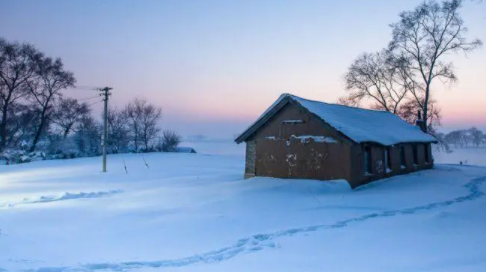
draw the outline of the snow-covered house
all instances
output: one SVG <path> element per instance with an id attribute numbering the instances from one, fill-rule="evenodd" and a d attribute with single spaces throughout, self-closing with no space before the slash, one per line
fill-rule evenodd
<path id="1" fill-rule="evenodd" d="M 353 188 L 381 178 L 431 168 L 433 164 L 430 144 L 436 142 L 435 138 L 425 133 L 417 126 L 410 125 L 389 112 L 363 109 L 359 108 L 308 100 L 289 94 L 284 94 L 272 105 L 246 130 L 234 140 L 238 143 L 246 142 L 246 156 L 245 177 L 264 176 L 283 178 L 301 178 L 325 180 L 346 179 Z"/>

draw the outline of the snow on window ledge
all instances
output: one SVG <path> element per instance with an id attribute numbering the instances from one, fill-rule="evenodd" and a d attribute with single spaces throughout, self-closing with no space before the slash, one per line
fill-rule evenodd
<path id="1" fill-rule="evenodd" d="M 364 175 L 368 177 L 373 176 L 375 176 L 371 173 L 365 172 L 365 174 Z"/>
<path id="2" fill-rule="evenodd" d="M 406 166 L 405 165 L 401 165 L 400 169 L 401 168 L 402 169 L 406 169 Z"/>
<path id="3" fill-rule="evenodd" d="M 314 142 L 325 143 L 336 143 L 338 142 L 334 139 L 330 137 L 321 136 L 305 135 L 299 136 L 291 135 L 290 139 L 297 139 L 301 140 L 302 143 L 307 143 L 311 138 Z"/>

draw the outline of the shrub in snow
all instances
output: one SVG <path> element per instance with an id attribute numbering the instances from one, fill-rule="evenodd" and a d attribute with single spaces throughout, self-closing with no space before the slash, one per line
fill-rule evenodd
<path id="1" fill-rule="evenodd" d="M 156 149 L 157 151 L 168 152 L 174 152 L 182 140 L 182 137 L 174 131 L 170 130 L 167 130 L 163 131 L 162 136 L 159 140 L 158 144 L 156 145 Z"/>
<path id="2" fill-rule="evenodd" d="M 44 152 L 38 151 L 33 152 L 29 152 L 22 150 L 16 150 L 8 149 L 10 150 L 6 150 L 0 154 L 0 158 L 1 164 L 7 164 L 5 165 L 24 163 L 35 161 L 44 160 L 46 159 L 46 155 Z"/>

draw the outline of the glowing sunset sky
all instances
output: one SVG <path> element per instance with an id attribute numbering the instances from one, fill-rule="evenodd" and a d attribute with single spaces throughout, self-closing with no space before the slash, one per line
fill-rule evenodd
<path id="1" fill-rule="evenodd" d="M 166 1 L 67 1 L 63 0 L 29 1 L 14 1 L 0 0 L 0 35 L 6 39 L 32 43 L 49 55 L 61 57 L 64 61 L 66 68 L 74 72 L 80 86 L 113 86 L 112 103 L 120 106 L 135 97 L 145 98 L 163 108 L 163 126 L 176 129 L 185 135 L 204 134 L 214 137 L 230 137 L 243 129 L 249 124 L 282 93 L 291 93 L 307 98 L 333 102 L 344 93 L 342 77 L 350 63 L 361 53 L 377 51 L 386 46 L 391 37 L 389 24 L 398 20 L 398 12 L 413 9 L 421 0 L 336 1 L 310 0 L 300 1 L 270 0 L 238 1 L 227 0 L 215 1 L 178 0 Z M 486 46 L 466 56 L 460 55 L 449 57 L 454 61 L 459 82 L 452 86 L 444 86 L 438 81 L 434 87 L 444 117 L 442 130 L 464 128 L 474 125 L 486 130 Z M 462 15 L 470 31 L 468 37 L 481 39 L 486 43 L 486 3 L 478 4 L 470 0 L 462 10 Z M 92 91 L 70 90 L 69 95 L 81 98 L 92 96 Z M 94 106 L 99 111 L 101 104 Z"/>

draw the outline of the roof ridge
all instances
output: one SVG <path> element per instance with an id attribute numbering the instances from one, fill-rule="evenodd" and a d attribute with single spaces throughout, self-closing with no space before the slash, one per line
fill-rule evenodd
<path id="1" fill-rule="evenodd" d="M 392 114 L 392 113 L 386 110 L 382 110 L 370 109 L 363 108 L 355 106 L 351 106 L 334 103 L 330 103 L 322 101 L 307 99 L 288 93 L 283 94 L 283 95 L 297 98 L 303 100 L 311 102 L 319 103 L 336 106 L 342 107 L 359 110 L 366 111 L 376 112 L 381 113 L 387 113 Z"/>

